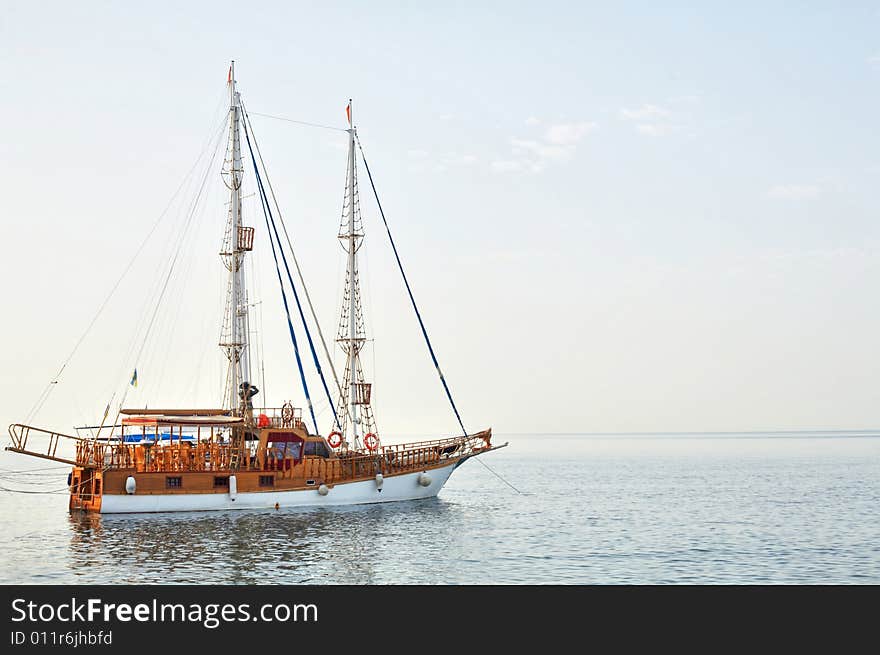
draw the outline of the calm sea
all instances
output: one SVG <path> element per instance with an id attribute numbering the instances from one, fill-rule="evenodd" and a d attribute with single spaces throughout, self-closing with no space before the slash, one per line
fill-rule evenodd
<path id="1" fill-rule="evenodd" d="M 880 431 L 859 433 L 680 435 L 496 435 L 496 442 L 510 441 L 510 447 L 483 457 L 485 462 L 524 493 L 518 494 L 475 460 L 459 468 L 435 500 L 336 509 L 102 516 L 68 514 L 66 495 L 0 492 L 0 583 L 75 584 L 93 583 L 340 584 L 527 584 L 880 583 Z M 4 489 L 57 490 L 66 485 L 66 469 L 11 473 L 28 469 L 45 469 L 53 464 L 3 452 L 0 458 L 0 484 Z"/>

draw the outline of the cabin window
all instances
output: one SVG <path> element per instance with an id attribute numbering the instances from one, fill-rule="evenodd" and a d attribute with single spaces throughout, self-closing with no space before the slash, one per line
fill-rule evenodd
<path id="1" fill-rule="evenodd" d="M 274 487 L 274 476 L 270 475 L 260 475 L 259 478 L 259 487 Z"/>
<path id="2" fill-rule="evenodd" d="M 308 456 L 309 455 L 329 458 L 329 453 L 326 446 L 323 442 L 310 441 L 305 443 L 305 447 L 304 454 Z"/>
<path id="3" fill-rule="evenodd" d="M 166 477 L 166 488 L 182 488 L 182 477 L 177 476 L 173 477 L 168 476 L 170 477 Z"/>
<path id="4" fill-rule="evenodd" d="M 101 495 L 101 480 L 96 480 L 95 482 L 95 486 L 94 495 L 98 496 Z"/>
<path id="5" fill-rule="evenodd" d="M 214 487 L 216 488 L 220 487 L 227 488 L 229 487 L 229 476 L 214 476 Z"/>
<path id="6" fill-rule="evenodd" d="M 301 459 L 302 453 L 302 442 L 276 442 L 272 444 L 274 446 L 277 458 L 282 459 L 286 457 L 296 460 Z"/>

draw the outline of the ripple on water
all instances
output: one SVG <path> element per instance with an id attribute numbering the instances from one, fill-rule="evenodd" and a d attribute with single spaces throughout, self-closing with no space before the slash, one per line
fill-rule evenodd
<path id="1" fill-rule="evenodd" d="M 329 509 L 100 516 L 67 513 L 65 496 L 0 496 L 0 544 L 5 554 L 0 566 L 0 583 L 73 584 L 85 583 L 354 584 L 642 584 L 879 583 L 880 575 L 880 438 L 745 439 L 552 437 L 510 437 L 511 448 L 488 455 L 492 467 L 530 495 L 519 495 L 473 462 L 458 469 L 439 498 L 423 501 Z"/>

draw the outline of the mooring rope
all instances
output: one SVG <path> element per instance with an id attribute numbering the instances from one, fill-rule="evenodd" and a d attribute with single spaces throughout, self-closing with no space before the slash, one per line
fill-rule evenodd
<path id="1" fill-rule="evenodd" d="M 69 487 L 55 490 L 29 490 L 11 489 L 0 485 L 0 491 L 8 493 L 37 494 L 66 494 L 70 493 Z"/>

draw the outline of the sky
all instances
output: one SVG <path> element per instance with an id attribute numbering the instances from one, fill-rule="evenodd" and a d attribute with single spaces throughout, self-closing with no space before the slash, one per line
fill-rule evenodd
<path id="1" fill-rule="evenodd" d="M 217 345 L 224 292 L 220 251 L 227 195 L 210 144 L 222 127 L 226 76 L 230 60 L 325 334 L 335 332 L 344 275 L 344 257 L 336 241 L 345 180 L 346 134 L 258 116 L 262 113 L 344 129 L 346 102 L 352 97 L 356 126 L 428 332 L 467 429 L 525 433 L 871 429 L 880 426 L 880 129 L 880 3 L 679 3 L 485 2 L 33 3 L 4 1 L 0 16 L 1 228 L 4 236 L 0 419 L 23 422 L 52 380 L 59 380 L 31 422 L 63 431 L 99 420 L 108 401 L 135 406 L 213 406 L 222 388 L 222 355 Z M 456 433 L 457 425 L 421 337 L 362 167 L 360 189 L 365 223 L 362 280 L 370 342 L 363 358 L 374 392 L 378 430 L 392 436 Z M 269 405 L 304 401 L 256 198 L 245 198 L 246 221 L 257 227 L 252 278 L 264 397 Z M 174 252 L 180 255 L 161 304 L 154 301 Z M 330 406 L 318 398 L 319 420 L 327 424 Z M 139 387 L 127 384 L 136 365 Z"/>

